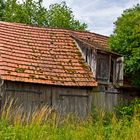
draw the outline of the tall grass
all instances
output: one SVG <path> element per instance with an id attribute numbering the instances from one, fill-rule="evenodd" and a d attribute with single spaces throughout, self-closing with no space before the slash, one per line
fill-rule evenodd
<path id="1" fill-rule="evenodd" d="M 124 116 L 122 118 L 118 118 L 115 114 L 112 113 L 108 114 L 101 112 L 96 113 L 96 116 L 92 114 L 87 117 L 89 118 L 82 120 L 84 119 L 76 118 L 72 115 L 68 115 L 64 117 L 60 117 L 57 113 L 48 107 L 44 106 L 40 108 L 36 108 L 34 111 L 26 113 L 21 106 L 16 107 L 13 100 L 9 101 L 11 102 L 6 102 L 6 103 L 1 112 L 0 123 L 0 140 L 139 140 L 140 138 L 140 120 L 139 116 L 138 111 L 135 111 L 135 112 L 131 118 L 131 119 Z"/>

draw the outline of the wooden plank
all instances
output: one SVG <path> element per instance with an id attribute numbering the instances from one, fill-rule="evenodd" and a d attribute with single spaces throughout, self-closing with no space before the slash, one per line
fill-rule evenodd
<path id="1" fill-rule="evenodd" d="M 111 53 L 109 56 L 109 74 L 108 83 L 110 83 L 111 70 Z"/>
<path id="2" fill-rule="evenodd" d="M 123 57 L 119 57 L 118 59 L 117 57 L 116 66 L 116 81 L 119 86 L 123 86 L 123 62 L 124 58 Z"/>
<path id="3" fill-rule="evenodd" d="M 109 56 L 101 53 L 98 53 L 97 56 L 97 62 L 96 77 L 98 81 L 99 81 L 108 83 L 109 75 Z"/>

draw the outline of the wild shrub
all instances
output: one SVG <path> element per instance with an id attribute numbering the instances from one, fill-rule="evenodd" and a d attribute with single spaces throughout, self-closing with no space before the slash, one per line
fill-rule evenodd
<path id="1" fill-rule="evenodd" d="M 128 104 L 118 106 L 115 108 L 117 116 L 120 118 L 126 118 L 131 119 L 134 115 L 138 117 L 140 117 L 140 99 L 136 99 L 134 100 L 127 103 Z"/>

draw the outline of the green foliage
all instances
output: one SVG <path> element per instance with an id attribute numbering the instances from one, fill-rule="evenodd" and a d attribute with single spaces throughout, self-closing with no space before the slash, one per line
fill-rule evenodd
<path id="1" fill-rule="evenodd" d="M 23 23 L 27 24 L 40 26 L 53 27 L 69 29 L 78 30 L 86 30 L 87 26 L 85 23 L 80 23 L 80 21 L 79 20 L 75 20 L 72 10 L 67 6 L 65 2 L 63 2 L 59 4 L 51 4 L 48 10 L 42 5 L 43 1 L 44 0 L 37 0 L 39 1 L 31 0 L 23 0 L 23 2 L 22 3 L 18 3 L 18 0 L 7 0 L 5 3 L 1 1 L 0 3 L 0 7 L 2 7 L 1 11 L 0 12 L 0 19 L 4 21 L 13 22 Z"/>
<path id="2" fill-rule="evenodd" d="M 115 108 L 117 115 L 121 118 L 123 118 L 132 119 L 132 118 L 136 113 L 140 119 L 140 99 L 136 99 L 134 100 L 129 102 L 125 105 L 118 106 Z"/>
<path id="3" fill-rule="evenodd" d="M 115 23 L 115 28 L 114 32 L 111 36 L 109 42 L 110 47 L 112 50 L 117 52 L 123 55 L 125 59 L 124 63 L 125 69 L 125 74 L 126 76 L 131 78 L 133 84 L 137 86 L 140 86 L 140 5 L 137 5 L 132 8 L 128 9 L 123 12 L 122 16 L 118 18 L 118 19 Z"/>
<path id="4" fill-rule="evenodd" d="M 136 118 L 130 119 L 131 125 L 127 125 L 130 123 L 126 120 L 122 122 L 122 120 L 117 120 L 117 119 L 114 115 L 111 119 L 110 117 L 110 122 L 106 125 L 104 125 L 104 123 L 101 116 L 100 116 L 99 120 L 95 122 L 93 122 L 94 118 L 90 120 L 77 122 L 78 121 L 72 121 L 71 119 L 65 118 L 62 120 L 64 121 L 59 124 L 59 126 L 57 125 L 55 120 L 51 119 L 53 120 L 45 121 L 43 124 L 39 123 L 38 124 L 39 118 L 33 123 L 31 122 L 26 123 L 28 124 L 16 123 L 11 123 L 7 120 L 0 119 L 0 136 L 1 140 L 19 140 L 17 139 L 24 140 L 79 140 L 100 140 L 108 139 L 115 140 L 119 140 L 124 139 L 124 134 L 125 136 L 125 140 L 135 139 L 136 140 L 140 139 L 140 132 L 139 134 L 140 128 L 140 121 Z M 16 113 L 15 118 L 19 119 Z M 40 116 L 40 114 L 37 115 Z"/>
<path id="5" fill-rule="evenodd" d="M 32 0 L 26 0 L 22 2 L 24 3 L 18 3 L 17 0 L 7 0 L 5 6 L 4 21 L 13 22 L 23 23 L 32 25 L 36 25 L 41 26 L 45 24 L 46 20 L 46 9 L 41 5 L 41 1 L 37 2 L 36 2 Z"/>
<path id="6" fill-rule="evenodd" d="M 5 6 L 5 2 L 6 1 L 2 0 L 0 2 L 0 20 L 3 20 L 4 12 Z"/>
<path id="7" fill-rule="evenodd" d="M 56 27 L 70 29 L 80 30 L 84 30 L 88 27 L 87 26 L 85 23 L 81 24 L 80 21 L 74 19 L 74 16 L 72 10 L 67 6 L 65 2 L 60 3 L 62 4 L 56 4 L 50 5 L 50 7 L 48 11 L 47 10 L 47 14 L 48 26 L 51 27 Z"/>

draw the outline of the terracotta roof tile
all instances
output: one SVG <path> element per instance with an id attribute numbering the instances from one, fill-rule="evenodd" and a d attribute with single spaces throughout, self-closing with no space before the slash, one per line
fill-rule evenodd
<path id="1" fill-rule="evenodd" d="M 71 32 L 72 36 L 74 36 L 80 39 L 90 43 L 93 44 L 95 44 L 95 46 L 98 46 L 103 49 L 108 49 L 109 48 L 108 45 L 108 41 L 109 37 L 103 35 L 95 34 L 97 33 L 85 32 L 77 31 L 73 31 Z"/>
<path id="2" fill-rule="evenodd" d="M 85 63 L 81 55 L 79 55 L 79 51 L 76 45 L 74 40 L 71 36 L 71 32 L 67 30 L 59 29 L 55 29 L 43 28 L 28 26 L 21 24 L 2 22 L 0 22 L 0 73 L 3 79 L 6 80 L 17 81 L 37 83 L 52 85 L 73 86 L 86 86 L 90 87 L 97 86 L 97 82 L 93 78 L 93 74 Z"/>
<path id="3" fill-rule="evenodd" d="M 115 56 L 120 57 L 121 55 L 115 52 L 113 52 L 109 49 L 108 42 L 109 37 L 102 35 L 100 35 L 95 33 L 87 32 L 77 31 L 73 31 L 72 30 L 71 35 L 74 39 L 83 43 L 88 44 L 88 47 L 96 49 L 101 51 L 105 51 L 106 52 L 114 55 Z"/>

